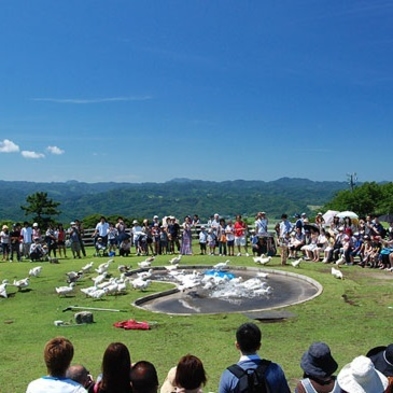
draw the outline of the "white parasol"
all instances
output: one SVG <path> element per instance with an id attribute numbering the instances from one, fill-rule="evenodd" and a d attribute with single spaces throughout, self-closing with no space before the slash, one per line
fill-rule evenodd
<path id="1" fill-rule="evenodd" d="M 335 216 L 339 213 L 339 211 L 329 210 L 328 210 L 322 216 L 326 225 L 331 225 Z"/>
<path id="2" fill-rule="evenodd" d="M 343 218 L 347 217 L 351 218 L 351 220 L 355 219 L 356 220 L 359 218 L 357 214 L 351 211 L 344 211 L 337 214 L 335 215 L 341 219 L 345 219 Z"/>

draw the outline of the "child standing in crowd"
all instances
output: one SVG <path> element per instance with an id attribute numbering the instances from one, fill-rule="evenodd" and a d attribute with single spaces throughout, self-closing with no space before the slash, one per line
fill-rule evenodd
<path id="1" fill-rule="evenodd" d="M 3 225 L 2 227 L 2 231 L 0 233 L 0 239 L 3 257 L 2 259 L 3 261 L 7 261 L 9 257 L 10 245 L 10 238 L 9 229 L 7 225 Z"/>
<path id="2" fill-rule="evenodd" d="M 213 230 L 211 229 L 209 229 L 208 232 L 207 240 L 209 247 L 209 253 L 210 255 L 214 255 L 215 254 L 216 242 L 216 236 Z"/>
<path id="3" fill-rule="evenodd" d="M 168 236 L 167 227 L 165 226 L 161 226 L 160 237 L 160 254 L 168 254 Z"/>
<path id="4" fill-rule="evenodd" d="M 207 243 L 208 235 L 206 231 L 205 226 L 201 226 L 200 229 L 199 238 L 200 254 L 202 255 L 206 254 L 207 250 Z"/>

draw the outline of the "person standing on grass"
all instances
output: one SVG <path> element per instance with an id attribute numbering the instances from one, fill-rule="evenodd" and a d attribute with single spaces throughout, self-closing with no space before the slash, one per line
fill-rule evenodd
<path id="1" fill-rule="evenodd" d="M 80 220 L 76 219 L 74 221 L 76 226 L 78 230 L 80 241 L 81 251 L 83 256 L 86 257 L 86 253 L 83 239 L 84 233 L 84 228 L 83 224 Z"/>
<path id="2" fill-rule="evenodd" d="M 234 250 L 235 234 L 235 230 L 232 221 L 233 220 L 229 220 L 225 228 L 225 233 L 227 241 L 227 251 L 229 256 L 234 256 Z"/>
<path id="3" fill-rule="evenodd" d="M 7 225 L 3 225 L 0 234 L 0 240 L 2 251 L 3 256 L 2 260 L 5 261 L 7 261 L 9 257 L 10 247 L 10 236 L 9 229 Z"/>
<path id="4" fill-rule="evenodd" d="M 28 222 L 26 221 L 25 221 L 21 230 L 22 246 L 22 253 L 23 257 L 27 258 L 29 257 L 30 247 L 32 243 L 32 229 Z"/>
<path id="5" fill-rule="evenodd" d="M 256 235 L 260 237 L 267 236 L 268 234 L 268 220 L 265 212 L 258 212 L 257 215 L 255 223 L 255 227 Z"/>
<path id="6" fill-rule="evenodd" d="M 243 247 L 245 252 L 245 256 L 249 256 L 248 251 L 246 236 L 247 227 L 245 222 L 242 219 L 241 215 L 237 215 L 236 217 L 236 221 L 234 225 L 235 245 L 237 248 L 238 252 L 237 256 L 241 256 L 241 247 Z"/>
<path id="7" fill-rule="evenodd" d="M 60 223 L 58 226 L 57 231 L 57 242 L 59 254 L 59 257 L 65 256 L 63 257 L 67 259 L 65 242 L 66 240 L 66 232 L 63 226 L 64 225 Z"/>
<path id="8" fill-rule="evenodd" d="M 182 225 L 182 233 L 181 248 L 180 253 L 183 255 L 192 255 L 192 223 L 191 218 L 190 216 L 186 216 Z"/>
<path id="9" fill-rule="evenodd" d="M 70 228 L 68 229 L 68 233 L 71 244 L 71 250 L 74 258 L 81 258 L 81 250 L 80 235 L 77 227 L 75 222 L 71 222 L 70 224 Z"/>
<path id="10" fill-rule="evenodd" d="M 281 265 L 286 265 L 287 260 L 288 256 L 290 239 L 290 233 L 292 232 L 293 228 L 292 224 L 289 222 L 287 214 L 283 213 L 281 217 L 281 221 L 279 227 L 279 240 L 281 251 Z"/>
<path id="11" fill-rule="evenodd" d="M 21 237 L 20 228 L 21 230 L 20 225 L 19 223 L 14 223 L 16 224 L 13 224 L 12 230 L 10 233 L 11 253 L 11 255 L 10 260 L 13 261 L 14 257 L 14 253 L 16 254 L 17 260 L 19 263 L 21 261 L 20 242 Z"/>
<path id="12" fill-rule="evenodd" d="M 206 255 L 207 251 L 207 242 L 208 234 L 207 234 L 205 226 L 202 225 L 200 228 L 200 231 L 198 236 L 199 238 L 200 254 L 202 255 Z"/>
<path id="13" fill-rule="evenodd" d="M 48 375 L 37 379 L 29 383 L 26 392 L 27 393 L 57 392 L 66 393 L 86 393 L 86 389 L 79 383 L 67 377 L 66 374 L 72 360 L 74 353 L 74 348 L 71 342 L 67 339 L 63 337 L 56 337 L 46 343 L 44 351 L 44 359 L 46 366 Z"/>
<path id="14" fill-rule="evenodd" d="M 264 364 L 266 365 L 264 374 L 270 392 L 279 393 L 290 393 L 290 391 L 284 372 L 280 366 L 273 362 L 262 359 L 257 353 L 261 346 L 261 332 L 258 326 L 253 323 L 245 323 L 238 328 L 236 332 L 236 341 L 235 346 L 241 355 L 237 364 L 242 370 L 256 369 L 259 365 Z M 237 393 L 239 388 L 238 385 L 240 380 L 228 367 L 221 376 L 218 393 Z"/>
<path id="15" fill-rule="evenodd" d="M 100 221 L 98 222 L 92 235 L 93 238 L 96 238 L 101 237 L 104 244 L 107 245 L 108 239 L 108 234 L 109 224 L 104 216 L 100 216 Z"/>

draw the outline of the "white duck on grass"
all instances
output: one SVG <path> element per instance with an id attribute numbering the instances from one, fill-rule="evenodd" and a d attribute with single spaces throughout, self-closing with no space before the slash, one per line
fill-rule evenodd
<path id="1" fill-rule="evenodd" d="M 102 274 L 106 272 L 109 268 L 110 264 L 115 260 L 111 259 L 106 262 L 99 265 L 95 270 L 98 274 Z"/>
<path id="2" fill-rule="evenodd" d="M 5 281 L 4 279 L 0 285 L 0 296 L 6 298 L 8 297 L 7 290 L 7 288 L 6 288 L 9 283 L 7 279 L 5 279 Z"/>
<path id="3" fill-rule="evenodd" d="M 176 257 L 171 258 L 169 261 L 170 264 L 173 265 L 179 264 L 181 260 L 182 256 L 181 254 Z"/>
<path id="4" fill-rule="evenodd" d="M 153 273 L 153 269 L 151 268 L 147 271 L 137 272 L 137 274 L 138 278 L 139 278 L 143 280 L 145 280 L 151 277 Z"/>
<path id="5" fill-rule="evenodd" d="M 55 289 L 58 295 L 61 296 L 67 296 L 72 292 L 73 292 L 75 284 L 76 283 L 72 282 L 67 286 L 63 286 L 57 287 Z"/>
<path id="6" fill-rule="evenodd" d="M 42 266 L 36 266 L 32 268 L 29 271 L 29 276 L 32 277 L 39 277 L 42 271 Z"/>
<path id="7" fill-rule="evenodd" d="M 151 283 L 151 280 L 147 279 L 148 280 L 144 280 L 142 279 L 138 278 L 134 280 L 133 280 L 130 282 L 132 286 L 134 289 L 138 289 L 142 291 L 146 290 Z"/>
<path id="8" fill-rule="evenodd" d="M 85 274 L 90 272 L 94 264 L 94 261 L 91 261 L 81 268 L 81 271 Z"/>
<path id="9" fill-rule="evenodd" d="M 302 260 L 302 258 L 300 258 L 296 260 L 291 262 L 292 266 L 296 268 L 297 268 L 299 267 Z"/>
<path id="10" fill-rule="evenodd" d="M 29 277 L 27 277 L 27 278 L 19 280 L 14 280 L 13 285 L 17 287 L 19 291 L 28 287 L 30 283 Z"/>
<path id="11" fill-rule="evenodd" d="M 261 257 L 254 257 L 254 262 L 259 264 L 264 265 L 268 264 L 271 260 L 271 256 L 264 257 L 260 256 Z"/>
<path id="12" fill-rule="evenodd" d="M 343 279 L 344 278 L 343 276 L 343 272 L 342 274 L 341 270 L 335 269 L 333 266 L 331 269 L 331 273 L 335 278 L 339 279 Z"/>

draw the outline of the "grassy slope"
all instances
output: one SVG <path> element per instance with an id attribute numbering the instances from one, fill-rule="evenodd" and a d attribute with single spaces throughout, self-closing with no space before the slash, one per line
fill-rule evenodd
<path id="1" fill-rule="evenodd" d="M 1 392 L 24 392 L 29 381 L 45 374 L 42 353 L 45 342 L 56 335 L 66 335 L 75 345 L 74 363 L 84 363 L 95 377 L 99 372 L 102 355 L 109 342 L 122 341 L 129 347 L 133 361 L 144 359 L 151 361 L 156 365 L 161 383 L 170 367 L 176 364 L 179 357 L 187 353 L 192 353 L 200 357 L 204 363 L 210 379 L 204 391 L 217 391 L 219 376 L 224 368 L 239 358 L 234 346 L 234 334 L 238 325 L 248 320 L 242 313 L 188 316 L 173 316 L 145 311 L 131 307 L 130 303 L 142 294 L 138 291 L 131 291 L 126 295 L 106 298 L 100 301 L 85 298 L 78 288 L 92 285 L 87 277 L 78 286 L 73 297 L 58 298 L 53 287 L 64 284 L 65 271 L 78 269 L 93 258 L 88 257 L 83 260 L 66 260 L 57 265 L 43 263 L 43 272 L 41 278 L 32 278 L 29 291 L 17 293 L 15 287 L 9 287 L 9 292 L 16 294 L 7 299 L 0 298 L 0 318 L 1 328 L 0 345 L 2 352 L 0 379 Z M 330 273 L 330 265 L 303 263 L 298 270 L 289 265 L 285 269 L 309 276 L 319 281 L 325 287 L 322 295 L 312 301 L 285 308 L 297 316 L 284 322 L 260 324 L 263 334 L 262 355 L 279 363 L 283 366 L 292 388 L 302 373 L 299 364 L 301 355 L 313 341 L 320 340 L 328 343 L 340 367 L 359 354 L 364 354 L 372 347 L 391 343 L 390 327 L 393 310 L 389 309 L 393 274 L 387 272 L 373 271 L 356 267 L 343 267 L 344 281 L 334 279 Z M 66 321 L 73 319 L 73 311 L 61 312 L 68 305 L 128 309 L 123 313 L 93 311 L 96 324 L 70 327 L 55 327 L 53 321 L 59 319 Z M 151 331 L 125 331 L 111 327 L 114 322 L 131 318 L 158 322 Z M 33 263 L 0 263 L 0 280 L 25 277 Z M 205 256 L 183 257 L 184 264 L 202 264 L 215 263 L 223 258 Z M 255 265 L 249 257 L 233 257 L 231 265 Z M 114 265 L 129 263 L 134 266 L 143 257 L 132 257 L 125 259 L 116 257 Z M 146 293 L 151 293 L 166 288 L 169 284 L 154 283 Z M 169 256 L 158 256 L 153 266 L 167 265 Z M 279 258 L 275 257 L 267 267 L 281 269 Z M 342 296 L 345 292 L 352 304 L 344 302 Z M 95 258 L 97 266 L 103 259 Z M 115 271 L 115 265 L 110 270 Z"/>

